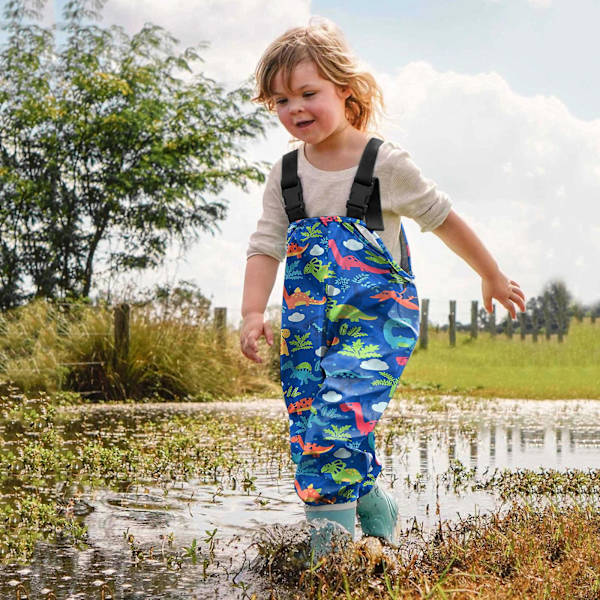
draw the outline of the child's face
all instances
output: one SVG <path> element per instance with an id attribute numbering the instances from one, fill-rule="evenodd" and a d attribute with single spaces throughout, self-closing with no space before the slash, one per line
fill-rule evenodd
<path id="1" fill-rule="evenodd" d="M 321 77 L 313 61 L 308 60 L 297 64 L 293 69 L 290 83 L 292 90 L 285 89 L 281 69 L 277 73 L 273 82 L 273 99 L 279 119 L 286 129 L 295 137 L 311 144 L 318 144 L 333 134 L 345 128 L 348 124 L 345 114 L 345 100 L 351 93 L 350 88 L 341 89 L 330 81 Z M 312 123 L 303 127 L 298 124 L 304 121 L 311 121 Z"/>

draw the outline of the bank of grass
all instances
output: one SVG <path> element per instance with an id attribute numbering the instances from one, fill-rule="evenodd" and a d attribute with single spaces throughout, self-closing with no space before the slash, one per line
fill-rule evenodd
<path id="1" fill-rule="evenodd" d="M 575 398 L 600 398 L 600 320 L 592 324 L 589 318 L 580 322 L 572 320 L 569 332 L 561 344 L 554 335 L 548 341 L 542 333 L 535 344 L 529 334 L 523 342 L 517 334 L 511 340 L 502 334 L 492 338 L 488 332 L 480 332 L 476 339 L 471 339 L 468 332 L 457 332 L 456 347 L 450 347 L 447 332 L 429 331 L 429 344 L 426 350 L 416 348 L 403 373 L 402 383 L 406 391 L 413 389 L 467 394 L 480 397 L 526 398 L 534 399 Z"/>
<path id="2" fill-rule="evenodd" d="M 229 328 L 221 338 L 210 321 L 196 326 L 177 318 L 162 319 L 155 316 L 147 306 L 131 306 L 129 354 L 121 364 L 114 363 L 115 349 L 112 311 L 109 307 L 72 304 L 67 312 L 41 298 L 27 305 L 0 315 L 0 380 L 15 386 L 27 393 L 71 391 L 83 393 L 83 398 L 107 400 L 223 400 L 242 395 L 274 395 L 280 392 L 280 386 L 275 383 L 270 364 L 257 365 L 244 358 L 239 349 L 239 334 Z"/>

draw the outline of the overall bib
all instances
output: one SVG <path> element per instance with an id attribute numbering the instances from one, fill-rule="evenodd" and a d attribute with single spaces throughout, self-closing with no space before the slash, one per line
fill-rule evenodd
<path id="1" fill-rule="evenodd" d="M 374 428 L 393 395 L 405 366 L 415 346 L 419 331 L 419 305 L 405 232 L 401 225 L 402 266 L 397 264 L 375 230 L 383 230 L 378 180 L 372 175 L 378 148 L 382 140 L 371 137 L 362 155 L 347 205 L 347 216 L 306 217 L 297 170 L 297 149 L 284 155 L 282 166 L 282 191 L 290 224 L 286 236 L 287 252 L 282 307 L 280 365 L 282 388 L 290 419 L 291 458 L 297 465 L 294 484 L 298 495 L 307 505 L 316 506 L 354 502 L 370 490 L 381 470 L 381 464 L 376 455 Z"/>

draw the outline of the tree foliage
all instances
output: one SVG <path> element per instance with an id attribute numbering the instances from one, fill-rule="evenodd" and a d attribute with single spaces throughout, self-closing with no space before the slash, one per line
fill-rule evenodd
<path id="1" fill-rule="evenodd" d="M 243 142 L 265 133 L 264 125 L 272 119 L 263 107 L 241 110 L 251 99 L 250 81 L 227 94 L 215 81 L 193 71 L 193 64 L 201 59 L 196 49 L 190 47 L 178 55 L 173 49 L 177 40 L 157 25 L 147 24 L 131 37 L 120 27 L 103 28 L 93 23 L 106 0 L 70 0 L 65 4 L 58 37 L 55 28 L 44 28 L 35 23 L 44 2 L 6 1 L 2 27 L 9 37 L 0 54 L 0 309 L 15 306 L 33 296 L 57 297 L 89 295 L 100 260 L 111 273 L 160 266 L 172 241 L 187 247 L 203 232 L 215 233 L 226 214 L 227 200 L 216 198 L 228 183 L 247 191 L 247 181 L 264 182 L 267 163 L 247 163 L 243 158 Z"/>

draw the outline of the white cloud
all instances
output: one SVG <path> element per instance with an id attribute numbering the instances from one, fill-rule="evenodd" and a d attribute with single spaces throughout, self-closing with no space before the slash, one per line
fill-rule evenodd
<path id="1" fill-rule="evenodd" d="M 390 367 L 386 362 L 378 359 L 373 358 L 368 360 L 362 361 L 360 364 L 360 368 L 368 370 L 386 370 Z"/>
<path id="2" fill-rule="evenodd" d="M 331 403 L 335 403 L 339 402 L 342 398 L 342 395 L 332 390 L 329 391 L 322 395 L 322 397 L 326 402 Z"/>
<path id="3" fill-rule="evenodd" d="M 342 459 L 350 457 L 351 455 L 350 451 L 344 448 L 340 448 L 334 453 L 334 457 Z"/>
<path id="4" fill-rule="evenodd" d="M 140 30 L 146 21 L 159 24 L 179 39 L 182 47 L 194 46 L 204 41 L 211 43 L 209 48 L 200 50 L 200 55 L 206 61 L 198 66 L 206 75 L 220 82 L 242 82 L 252 73 L 260 56 L 269 43 L 289 28 L 307 24 L 310 14 L 310 0 L 272 2 L 265 0 L 207 0 L 200 3 L 196 0 L 146 0 L 142 3 L 129 0 L 109 0 L 103 11 L 103 24 L 120 24 L 130 32 Z"/>
<path id="5" fill-rule="evenodd" d="M 362 249 L 363 248 L 363 244 L 353 239 L 343 241 L 343 245 L 348 249 L 353 251 L 357 251 Z"/>
<path id="6" fill-rule="evenodd" d="M 587 302 L 600 296 L 599 283 L 570 269 L 577 256 L 593 256 L 598 244 L 594 240 L 592 224 L 600 222 L 600 204 L 592 199 L 600 197 L 600 120 L 583 121 L 574 117 L 560 100 L 552 96 L 522 96 L 515 93 L 498 73 L 471 75 L 437 71 L 426 62 L 414 62 L 393 74 L 376 72 L 376 78 L 382 83 L 391 118 L 382 127 L 385 136 L 408 150 L 425 177 L 432 179 L 450 196 L 454 208 L 473 228 L 497 260 L 503 272 L 517 281 L 528 296 L 538 294 L 549 279 L 562 276 L 575 296 Z M 466 306 L 469 299 L 480 299 L 480 279 L 463 261 L 443 246 L 437 236 L 422 235 L 409 219 L 407 231 L 420 296 L 432 298 L 431 308 L 445 321 L 449 298 L 456 298 Z M 555 248 L 551 263 L 546 255 L 549 248 Z M 496 303 L 502 317 L 506 310 Z"/>

